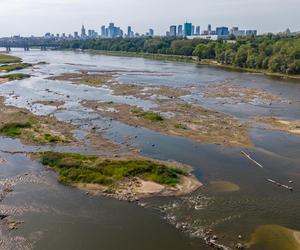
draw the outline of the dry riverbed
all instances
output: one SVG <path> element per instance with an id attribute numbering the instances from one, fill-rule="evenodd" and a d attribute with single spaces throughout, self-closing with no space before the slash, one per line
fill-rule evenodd
<path id="1" fill-rule="evenodd" d="M 227 103 L 253 103 L 257 102 L 261 103 L 270 104 L 274 102 L 283 102 L 284 100 L 280 97 L 261 89 L 255 88 L 244 87 L 238 84 L 230 83 L 224 83 L 220 84 L 211 84 L 205 88 L 204 93 L 204 97 L 223 99 Z"/>
<path id="2" fill-rule="evenodd" d="M 270 129 L 277 130 L 287 132 L 294 135 L 300 136 L 300 120 L 287 120 L 275 117 L 257 117 L 256 119 L 258 122 L 266 124 L 270 126 L 272 128 Z"/>
<path id="3" fill-rule="evenodd" d="M 229 116 L 221 113 L 205 109 L 199 106 L 188 104 L 184 102 L 162 102 L 159 107 L 150 111 L 145 111 L 136 107 L 124 104 L 108 102 L 86 101 L 81 104 L 104 116 L 107 116 L 132 126 L 138 126 L 147 128 L 172 135 L 185 137 L 201 143 L 211 143 L 236 146 L 252 146 L 251 140 L 248 134 L 248 126 Z"/>
<path id="4" fill-rule="evenodd" d="M 26 110 L 17 108 L 10 106 L 6 106 L 4 103 L 4 98 L 0 98 L 0 135 L 14 138 L 18 138 L 25 144 L 48 144 L 52 143 L 61 144 L 66 144 L 75 143 L 71 132 L 74 128 L 72 125 L 60 122 L 53 118 L 45 116 L 38 117 Z"/>

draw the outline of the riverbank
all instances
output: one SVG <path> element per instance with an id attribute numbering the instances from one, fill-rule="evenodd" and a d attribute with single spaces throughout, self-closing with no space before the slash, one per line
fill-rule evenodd
<path id="1" fill-rule="evenodd" d="M 284 79 L 288 79 L 300 81 L 300 75 L 290 75 L 278 73 L 270 72 L 266 70 L 254 69 L 238 67 L 236 66 L 218 63 L 218 62 L 214 60 L 204 59 L 200 61 L 194 56 L 167 55 L 163 54 L 159 54 L 139 53 L 135 52 L 115 51 L 111 51 L 91 50 L 87 50 L 92 53 L 97 54 L 112 56 L 119 56 L 130 57 L 150 59 L 168 61 L 172 61 L 188 63 L 194 63 L 192 64 L 211 66 L 225 69 L 230 70 L 249 73 L 266 75 L 266 76 Z"/>

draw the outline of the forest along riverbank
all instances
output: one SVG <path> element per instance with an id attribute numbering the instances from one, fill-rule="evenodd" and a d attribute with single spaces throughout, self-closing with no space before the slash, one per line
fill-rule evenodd
<path id="1" fill-rule="evenodd" d="M 209 245 L 223 249 L 243 248 L 248 245 L 252 249 L 258 249 L 263 245 L 271 246 L 258 226 L 273 224 L 287 224 L 288 236 L 281 239 L 285 242 L 292 234 L 298 237 L 297 228 L 292 222 L 298 216 L 274 201 L 280 200 L 292 207 L 300 202 L 297 190 L 298 181 L 296 165 L 297 157 L 287 161 L 285 150 L 279 155 L 272 152 L 272 147 L 266 139 L 266 150 L 254 147 L 259 139 L 251 130 L 258 129 L 263 135 L 271 133 L 274 138 L 282 138 L 280 133 L 286 131 L 282 125 L 287 124 L 290 135 L 286 142 L 297 146 L 298 121 L 268 115 L 264 112 L 258 112 L 247 119 L 238 118 L 228 112 L 216 111 L 212 105 L 208 109 L 206 101 L 216 100 L 227 105 L 235 105 L 243 109 L 250 106 L 259 110 L 267 108 L 271 110 L 295 105 L 288 95 L 251 85 L 241 86 L 238 82 L 245 76 L 224 72 L 226 80 L 215 79 L 202 82 L 197 72 L 206 73 L 201 69 L 195 69 L 195 73 L 188 73 L 194 78 L 172 85 L 164 84 L 178 79 L 177 70 L 184 72 L 193 66 L 164 63 L 157 68 L 156 62 L 144 60 L 142 65 L 135 59 L 134 69 L 130 68 L 132 63 L 119 63 L 125 58 L 113 58 L 79 53 L 57 52 L 30 52 L 23 55 L 32 65 L 41 60 L 50 62 L 20 71 L 25 75 L 32 70 L 32 77 L 24 80 L 13 80 L 0 85 L 0 93 L 3 97 L 1 107 L 1 123 L 0 134 L 6 138 L 19 139 L 32 150 L 11 150 L 13 159 L 16 154 L 27 154 L 30 164 L 36 164 L 38 169 L 45 169 L 48 176 L 53 169 L 60 183 L 83 190 L 87 198 L 99 194 L 106 197 L 106 202 L 110 202 L 110 198 L 135 202 L 148 210 L 158 210 L 170 224 Z M 288 180 L 293 180 L 294 192 L 289 195 L 264 181 L 267 176 L 283 183 Z M 264 169 L 257 169 L 240 154 L 241 148 L 264 165 Z M 283 214 L 276 219 L 270 214 L 263 216 L 265 210 Z M 62 62 L 56 62 L 57 53 L 63 58 Z M 271 198 L 262 203 L 264 194 Z M 202 103 L 190 97 L 197 95 Z M 281 164 L 290 166 L 284 170 Z M 82 63 L 76 64 L 79 57 Z M 8 149 L 4 154 L 10 154 Z"/>

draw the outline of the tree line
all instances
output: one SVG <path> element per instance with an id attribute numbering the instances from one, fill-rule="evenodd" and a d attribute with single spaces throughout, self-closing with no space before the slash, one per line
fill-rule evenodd
<path id="1" fill-rule="evenodd" d="M 61 49 L 89 49 L 111 51 L 118 51 L 142 53 L 164 54 L 169 55 L 192 56 L 196 56 L 199 61 L 204 60 L 212 60 L 225 65 L 230 65 L 235 67 L 262 70 L 266 70 L 271 72 L 287 74 L 300 74 L 300 35 L 292 37 L 293 36 L 267 34 L 263 36 L 243 38 L 228 41 L 222 40 L 214 41 L 198 39 L 189 40 L 184 38 L 158 37 L 151 38 L 147 37 L 135 38 L 96 39 L 65 41 L 60 44 Z"/>

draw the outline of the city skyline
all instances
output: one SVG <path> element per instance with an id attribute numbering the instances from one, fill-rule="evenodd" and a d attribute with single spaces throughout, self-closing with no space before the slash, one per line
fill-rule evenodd
<path id="1" fill-rule="evenodd" d="M 257 29 L 241 29 L 237 26 L 231 28 L 226 26 L 214 27 L 210 24 L 208 24 L 206 29 L 198 25 L 188 22 L 182 24 L 174 25 L 170 25 L 165 34 L 159 35 L 155 34 L 154 29 L 150 28 L 147 32 L 141 33 L 135 32 L 132 26 L 128 26 L 125 31 L 120 27 L 115 25 L 115 23 L 111 22 L 107 25 L 101 25 L 100 31 L 89 29 L 84 25 L 82 25 L 80 31 L 75 31 L 72 33 L 67 34 L 65 33 L 60 34 L 47 32 L 44 36 L 46 38 L 80 39 L 95 38 L 118 38 L 122 37 L 124 38 L 147 37 L 161 36 L 174 37 L 186 37 L 190 39 L 197 38 L 207 39 L 211 40 L 224 39 L 229 39 L 231 34 L 235 37 L 242 37 L 257 36 L 258 34 Z M 290 30 L 286 29 L 285 33 L 292 34 Z M 21 37 L 19 36 L 12 36 L 15 37 Z"/>
<path id="2" fill-rule="evenodd" d="M 10 36 L 19 34 L 23 36 L 35 35 L 40 36 L 46 32 L 57 33 L 70 33 L 74 31 L 78 31 L 78 24 L 82 24 L 99 32 L 102 23 L 109 23 L 112 19 L 116 23 L 125 31 L 127 31 L 127 26 L 132 26 L 136 32 L 143 33 L 153 27 L 157 35 L 163 35 L 171 24 L 177 25 L 186 21 L 194 23 L 204 28 L 210 22 L 214 27 L 221 26 L 251 28 L 258 29 L 260 33 L 272 32 L 276 33 L 289 28 L 293 31 L 300 30 L 297 10 L 300 5 L 299 1 L 293 0 L 288 0 L 283 3 L 277 0 L 273 1 L 267 0 L 249 0 L 241 2 L 236 0 L 216 0 L 210 3 L 200 0 L 190 0 L 189 3 L 177 3 L 167 0 L 161 1 L 155 0 L 150 3 L 142 1 L 132 0 L 126 0 L 118 4 L 121 8 L 115 8 L 115 4 L 107 0 L 98 1 L 92 0 L 87 0 L 83 2 L 79 0 L 55 0 L 50 3 L 33 0 L 1 0 L 0 21 L 3 23 L 10 23 L 0 29 L 0 36 Z M 164 15 L 167 11 L 168 15 Z"/>

